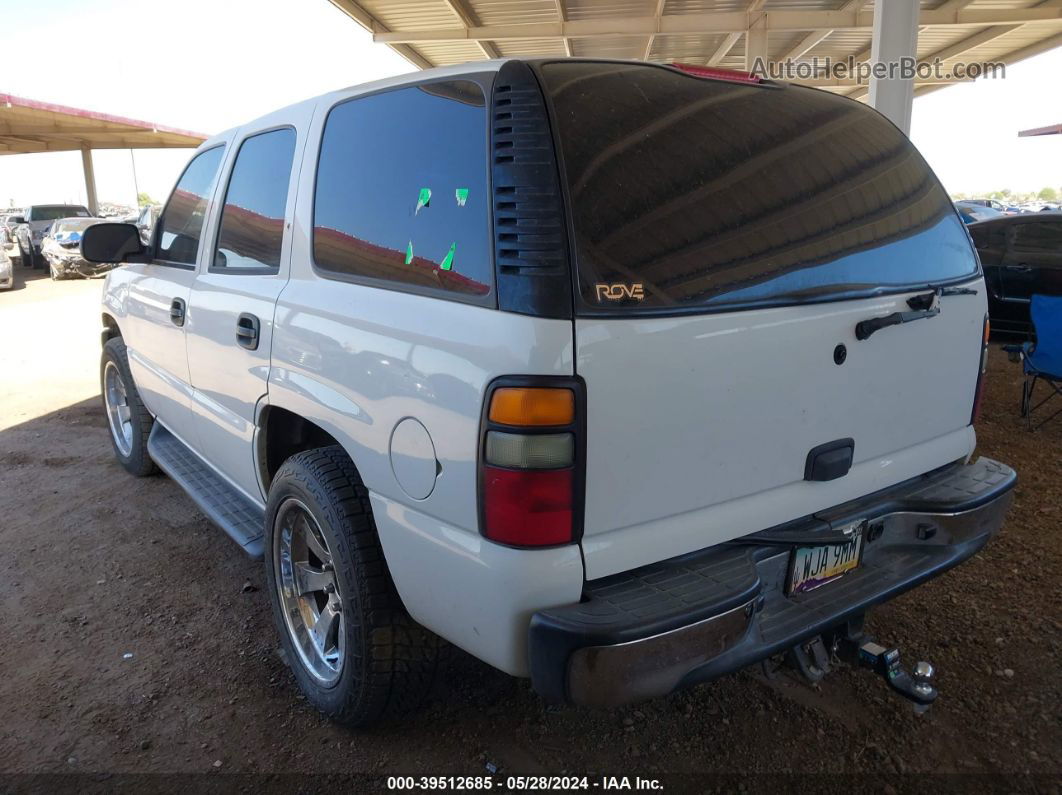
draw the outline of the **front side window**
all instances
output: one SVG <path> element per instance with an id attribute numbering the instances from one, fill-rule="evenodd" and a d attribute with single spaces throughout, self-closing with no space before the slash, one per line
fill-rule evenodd
<path id="1" fill-rule="evenodd" d="M 977 263 L 960 222 L 939 182 L 907 138 L 876 112 L 844 98 L 800 86 L 770 87 L 702 79 L 660 66 L 593 62 L 554 62 L 541 66 L 544 88 L 551 99 L 568 188 L 583 309 L 590 311 L 696 311 L 736 306 L 795 303 L 917 287 L 975 275 Z"/>
<path id="2" fill-rule="evenodd" d="M 160 229 L 157 254 L 158 259 L 179 264 L 194 265 L 196 258 L 210 194 L 216 180 L 224 149 L 219 146 L 200 153 L 189 163 L 173 191 L 160 219 Z"/>
<path id="3" fill-rule="evenodd" d="M 434 289 L 480 297 L 490 292 L 492 266 L 488 214 L 485 98 L 479 86 L 471 81 L 446 81 L 394 90 L 346 101 L 333 108 L 326 121 L 317 171 L 314 209 L 313 246 L 315 264 L 325 272 L 425 289 Z"/>
<path id="4" fill-rule="evenodd" d="M 225 197 L 213 267 L 231 270 L 262 269 L 277 270 L 280 263 L 286 205 L 296 139 L 296 131 L 286 128 L 255 135 L 246 139 L 238 151 Z"/>

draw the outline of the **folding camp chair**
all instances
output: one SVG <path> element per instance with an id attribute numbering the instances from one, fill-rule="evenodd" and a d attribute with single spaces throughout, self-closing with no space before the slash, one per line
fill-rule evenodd
<path id="1" fill-rule="evenodd" d="M 1021 416 L 1027 418 L 1029 430 L 1040 427 L 1062 413 L 1062 407 L 1034 425 L 1033 413 L 1055 397 L 1062 396 L 1062 296 L 1032 295 L 1030 309 L 1031 318 L 1037 342 L 1027 342 L 1019 346 L 1004 346 L 1005 350 L 1017 355 L 1022 362 L 1025 379 L 1022 387 Z M 1036 384 L 1042 380 L 1052 391 L 1037 403 L 1033 404 L 1033 397 Z"/>

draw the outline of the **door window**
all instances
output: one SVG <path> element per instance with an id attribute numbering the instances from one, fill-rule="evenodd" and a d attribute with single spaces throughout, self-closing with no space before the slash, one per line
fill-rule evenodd
<path id="1" fill-rule="evenodd" d="M 160 229 L 157 258 L 167 262 L 194 266 L 210 194 L 217 176 L 224 149 L 219 146 L 200 153 L 189 163 L 173 191 L 159 222 Z"/>
<path id="2" fill-rule="evenodd" d="M 289 127 L 255 135 L 246 139 L 240 147 L 227 188 L 212 268 L 236 272 L 277 272 L 280 263 L 287 199 L 297 133 Z"/>

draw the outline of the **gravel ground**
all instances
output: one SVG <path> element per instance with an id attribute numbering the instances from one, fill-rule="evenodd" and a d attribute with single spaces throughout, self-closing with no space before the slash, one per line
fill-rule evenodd
<path id="1" fill-rule="evenodd" d="M 599 712 L 546 708 L 523 681 L 511 679 L 459 653 L 423 710 L 404 724 L 358 733 L 331 725 L 303 702 L 278 652 L 259 563 L 249 560 L 165 477 L 134 480 L 113 461 L 98 397 L 98 300 L 101 282 L 32 280 L 0 299 L 0 599 L 4 620 L 0 627 L 0 789 L 54 789 L 148 781 L 123 775 L 152 773 L 152 788 L 218 787 L 313 789 L 333 777 L 358 776 L 356 789 L 383 788 L 388 775 L 481 775 L 489 763 L 505 774 L 561 774 L 663 777 L 667 790 L 836 787 L 839 775 L 854 776 L 871 790 L 1027 788 L 1058 793 L 1062 766 L 1060 542 L 1062 419 L 1030 435 L 1017 416 L 1019 368 L 993 349 L 986 404 L 979 426 L 979 452 L 1012 464 L 1021 475 L 1014 507 L 1001 534 L 971 562 L 873 612 L 869 630 L 901 648 L 907 663 L 925 657 L 938 667 L 941 698 L 928 715 L 917 717 L 875 677 L 842 668 L 815 687 L 784 673 L 770 679 L 755 670 L 634 708 Z M 11 774 L 86 774 L 45 779 Z"/>

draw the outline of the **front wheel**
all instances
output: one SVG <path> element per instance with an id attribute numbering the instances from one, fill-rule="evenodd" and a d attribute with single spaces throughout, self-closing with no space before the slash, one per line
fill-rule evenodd
<path id="1" fill-rule="evenodd" d="M 148 453 L 147 444 L 154 420 L 142 402 L 130 372 L 126 348 L 121 337 L 115 337 L 105 343 L 101 359 L 101 388 L 103 402 L 116 458 L 127 471 L 136 476 L 152 475 L 157 469 Z"/>
<path id="2" fill-rule="evenodd" d="M 445 642 L 413 621 L 405 611 L 391 579 L 377 535 L 366 490 L 354 466 L 342 448 L 333 446 L 298 453 L 285 462 L 271 484 L 266 514 L 266 577 L 281 642 L 298 684 L 312 704 L 334 720 L 350 726 L 367 726 L 415 709 L 431 686 Z"/>
<path id="3" fill-rule="evenodd" d="M 28 251 L 19 243 L 18 245 L 19 255 L 22 267 L 31 268 L 34 266 L 32 251 L 32 246 Z"/>

